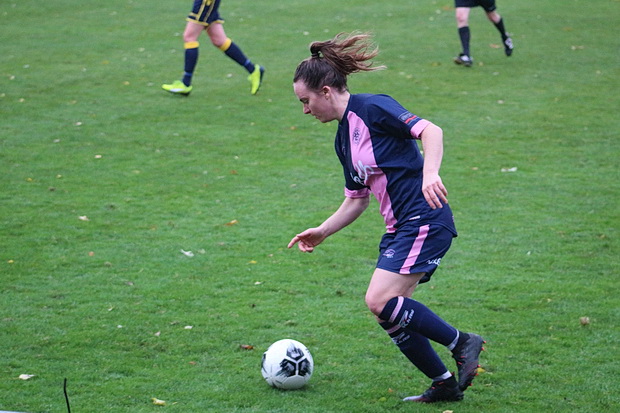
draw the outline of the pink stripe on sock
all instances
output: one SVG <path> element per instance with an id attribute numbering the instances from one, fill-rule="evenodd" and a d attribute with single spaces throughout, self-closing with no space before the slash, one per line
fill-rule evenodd
<path id="1" fill-rule="evenodd" d="M 395 326 L 387 330 L 386 330 L 388 334 L 391 334 L 397 331 L 401 328 L 400 325 L 395 325 Z"/>
<path id="2" fill-rule="evenodd" d="M 420 226 L 418 235 L 412 246 L 411 250 L 408 256 L 400 270 L 400 274 L 409 274 L 411 268 L 416 262 L 422 249 L 422 247 L 428 234 L 429 229 L 429 225 L 425 225 L 421 227 Z"/>
<path id="3" fill-rule="evenodd" d="M 402 296 L 397 297 L 398 300 L 394 310 L 393 311 L 389 319 L 389 321 L 393 323 L 399 312 L 402 307 L 404 299 Z"/>

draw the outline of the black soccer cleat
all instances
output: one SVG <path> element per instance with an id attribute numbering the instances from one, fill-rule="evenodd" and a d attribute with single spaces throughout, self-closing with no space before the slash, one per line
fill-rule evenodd
<path id="1" fill-rule="evenodd" d="M 458 56 L 454 58 L 454 62 L 459 65 L 462 65 L 466 67 L 471 67 L 473 63 L 473 59 L 469 56 L 465 54 L 462 53 Z"/>
<path id="2" fill-rule="evenodd" d="M 453 375 L 451 378 L 441 381 L 433 381 L 432 385 L 422 395 L 406 397 L 402 401 L 410 401 L 422 403 L 447 402 L 454 401 L 459 401 L 463 399 L 463 393 L 459 388 L 459 387 Z"/>
<path id="3" fill-rule="evenodd" d="M 514 47 L 512 40 L 510 37 L 507 37 L 507 38 L 503 40 L 504 48 L 504 50 L 507 57 L 511 56 L 513 51 Z"/>
<path id="4" fill-rule="evenodd" d="M 466 341 L 452 350 L 453 357 L 456 361 L 458 370 L 458 386 L 461 391 L 465 391 L 471 385 L 473 380 L 478 374 L 477 370 L 479 366 L 479 353 L 484 350 L 483 345 L 486 341 L 480 336 L 473 333 L 468 333 L 468 337 Z"/>

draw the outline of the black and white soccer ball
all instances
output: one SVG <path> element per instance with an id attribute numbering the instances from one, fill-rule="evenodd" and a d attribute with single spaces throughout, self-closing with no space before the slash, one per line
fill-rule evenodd
<path id="1" fill-rule="evenodd" d="M 298 389 L 302 387 L 308 382 L 312 375 L 314 367 L 313 359 L 309 351 L 306 346 L 296 340 L 288 339 L 283 339 L 274 343 L 267 349 L 263 355 L 261 365 L 261 371 L 264 378 L 268 384 L 274 387 L 287 390 Z"/>

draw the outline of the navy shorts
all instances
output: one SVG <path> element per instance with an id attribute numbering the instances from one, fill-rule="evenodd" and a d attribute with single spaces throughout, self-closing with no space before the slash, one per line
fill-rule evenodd
<path id="1" fill-rule="evenodd" d="M 219 23 L 223 23 L 224 21 L 219 14 L 219 8 L 220 0 L 195 0 L 193 7 L 192 12 L 188 15 L 186 20 L 197 23 L 207 26 L 215 22 Z"/>
<path id="2" fill-rule="evenodd" d="M 380 252 L 376 267 L 394 273 L 405 274 L 426 273 L 419 283 L 427 282 L 440 264 L 441 260 L 451 246 L 452 240 L 456 235 L 445 227 L 437 224 L 425 225 L 406 223 L 393 233 L 387 233 L 383 235 L 379 248 Z"/>
<path id="3" fill-rule="evenodd" d="M 495 0 L 455 0 L 455 7 L 464 7 L 471 8 L 481 6 L 486 12 L 490 12 L 496 10 Z"/>

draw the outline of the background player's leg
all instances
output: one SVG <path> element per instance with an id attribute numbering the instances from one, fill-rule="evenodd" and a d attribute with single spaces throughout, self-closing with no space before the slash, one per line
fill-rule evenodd
<path id="1" fill-rule="evenodd" d="M 514 47 L 511 39 L 508 35 L 505 29 L 504 24 L 503 18 L 497 13 L 498 12 L 494 10 L 486 13 L 489 20 L 493 23 L 496 28 L 500 33 L 504 47 L 505 53 L 507 56 L 511 56 Z"/>
<path id="2" fill-rule="evenodd" d="M 195 68 L 198 62 L 199 50 L 199 44 L 198 39 L 200 34 L 205 27 L 196 23 L 188 22 L 184 34 L 184 47 L 185 51 L 184 56 L 184 73 L 182 81 L 186 86 L 190 86 Z"/>
<path id="3" fill-rule="evenodd" d="M 218 47 L 221 50 L 230 58 L 240 65 L 244 67 L 249 74 L 248 80 L 251 82 L 251 93 L 256 94 L 261 84 L 264 72 L 264 68 L 252 62 L 243 52 L 238 45 L 228 38 L 221 23 L 215 22 L 208 27 L 207 32 L 214 46 Z"/>
<path id="4" fill-rule="evenodd" d="M 170 93 L 188 96 L 192 89 L 191 83 L 194 71 L 198 61 L 198 52 L 199 44 L 198 40 L 200 33 L 204 30 L 204 26 L 200 24 L 188 21 L 183 35 L 184 43 L 184 72 L 182 80 L 177 80 L 170 84 L 163 84 L 162 88 Z"/>
<path id="5" fill-rule="evenodd" d="M 458 33 L 462 48 L 461 54 L 454 59 L 455 63 L 467 66 L 471 66 L 473 61 L 471 58 L 470 49 L 470 29 L 468 23 L 469 16 L 471 8 L 466 7 L 457 7 L 455 13 L 457 24 Z"/>

